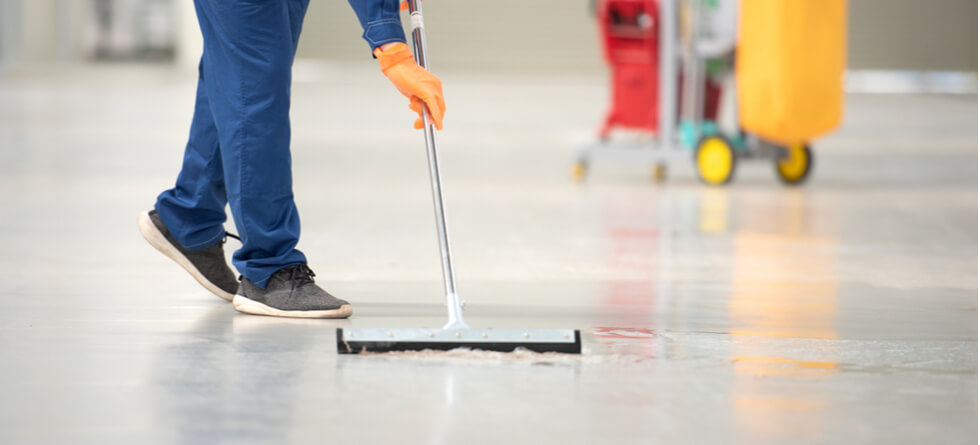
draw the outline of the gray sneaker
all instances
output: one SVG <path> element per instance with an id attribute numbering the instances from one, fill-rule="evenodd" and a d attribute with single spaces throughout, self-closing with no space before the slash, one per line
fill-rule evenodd
<path id="1" fill-rule="evenodd" d="M 206 248 L 194 250 L 188 250 L 179 244 L 166 227 L 155 210 L 150 210 L 139 215 L 138 224 L 140 232 L 151 245 L 183 267 L 196 280 L 208 290 L 218 296 L 231 302 L 239 286 L 238 281 L 228 265 L 223 249 L 224 239 Z"/>
<path id="2" fill-rule="evenodd" d="M 352 313 L 352 308 L 349 302 L 334 297 L 315 284 L 313 279 L 315 275 L 305 263 L 285 267 L 272 275 L 265 289 L 259 288 L 246 278 L 242 278 L 240 287 L 233 301 L 236 310 L 247 314 L 305 318 L 348 318 Z"/>

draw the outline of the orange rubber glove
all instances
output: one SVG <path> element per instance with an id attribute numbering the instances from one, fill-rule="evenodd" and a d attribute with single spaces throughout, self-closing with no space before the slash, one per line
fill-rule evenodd
<path id="1" fill-rule="evenodd" d="M 409 9 L 407 0 L 402 0 L 400 3 L 400 10 L 402 11 L 406 11 Z"/>
<path id="2" fill-rule="evenodd" d="M 382 71 L 402 94 L 410 99 L 409 107 L 420 115 L 413 126 L 417 129 L 423 129 L 422 110 L 421 103 L 424 102 L 437 129 L 441 130 L 446 106 L 443 97 L 441 80 L 417 64 L 412 53 L 404 43 L 398 42 L 383 50 L 379 47 L 374 50 L 374 54 L 377 58 Z"/>

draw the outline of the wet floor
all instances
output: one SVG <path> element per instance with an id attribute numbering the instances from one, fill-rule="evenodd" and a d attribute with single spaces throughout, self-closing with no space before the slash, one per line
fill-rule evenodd
<path id="1" fill-rule="evenodd" d="M 345 321 L 289 320 L 239 315 L 145 243 L 136 230 L 136 215 L 175 179 L 193 100 L 193 73 L 137 66 L 20 73 L 0 81 L 0 443 L 783 443 L 977 443 L 977 96 L 849 96 L 845 127 L 817 144 L 814 180 L 800 189 L 781 186 L 769 162 L 743 162 L 731 186 L 714 189 L 698 184 L 689 163 L 672 164 L 665 183 L 651 183 L 647 164 L 599 159 L 585 183 L 573 183 L 567 172 L 578 144 L 589 142 L 602 114 L 606 86 L 602 79 L 495 79 L 445 74 L 449 116 L 441 139 L 448 208 L 462 296 L 470 324 L 481 327 L 576 328 L 583 332 L 584 355 L 472 353 L 337 356 L 335 327 L 434 327 L 444 323 L 440 272 L 423 145 L 403 101 L 369 65 L 306 67 L 294 88 L 294 178 L 304 231 L 300 244 L 323 286 L 354 303 L 355 316 Z"/>

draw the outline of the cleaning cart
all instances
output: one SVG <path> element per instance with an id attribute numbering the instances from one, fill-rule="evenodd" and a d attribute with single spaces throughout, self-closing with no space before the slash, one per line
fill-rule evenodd
<path id="1" fill-rule="evenodd" d="M 811 170 L 813 156 L 808 142 L 837 128 L 842 120 L 844 95 L 843 80 L 846 58 L 846 0 L 742 0 L 739 18 L 739 46 L 736 55 L 736 79 L 741 127 L 765 143 L 777 147 L 776 172 L 784 182 L 791 184 L 802 182 Z"/>
<path id="2" fill-rule="evenodd" d="M 660 180 L 665 176 L 667 164 L 685 155 L 676 145 L 678 68 L 675 0 L 598 0 L 596 7 L 604 56 L 611 69 L 611 106 L 599 131 L 599 141 L 582 147 L 572 170 L 573 177 L 579 180 L 585 179 L 591 161 L 598 156 L 613 157 L 651 165 L 653 177 Z M 628 140 L 612 139 L 613 129 L 630 129 L 633 137 Z"/>
<path id="3" fill-rule="evenodd" d="M 601 0 L 596 5 L 604 55 L 612 71 L 612 105 L 600 130 L 598 142 L 582 147 L 572 172 L 575 179 L 585 179 L 591 160 L 600 156 L 650 163 L 653 179 L 664 180 L 669 163 L 690 161 L 692 151 L 699 179 L 710 185 L 726 184 L 733 178 L 737 161 L 754 158 L 771 159 L 782 182 L 795 185 L 807 179 L 813 160 L 808 141 L 839 126 L 843 101 L 844 33 L 845 0 L 684 0 Z M 625 141 L 611 137 L 614 128 L 633 133 L 633 138 Z"/>

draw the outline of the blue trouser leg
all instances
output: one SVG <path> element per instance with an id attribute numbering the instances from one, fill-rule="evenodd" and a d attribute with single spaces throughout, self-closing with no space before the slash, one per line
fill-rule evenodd
<path id="1" fill-rule="evenodd" d="M 208 236 L 224 234 L 220 227 L 224 219 L 222 193 L 226 196 L 243 243 L 233 258 L 234 265 L 245 277 L 260 287 L 264 287 L 272 273 L 288 265 L 307 262 L 305 256 L 295 248 L 300 234 L 300 223 L 292 192 L 289 113 L 291 68 L 308 0 L 266 0 L 260 1 L 194 0 L 204 40 L 204 52 L 197 107 L 182 171 L 175 188 L 163 193 L 157 203 L 158 211 L 179 242 L 190 248 L 194 242 L 203 243 Z M 217 218 L 215 209 L 220 209 L 221 217 Z"/>
<path id="2" fill-rule="evenodd" d="M 161 193 L 155 206 L 161 218 L 175 237 L 185 248 L 192 249 L 208 247 L 221 239 L 224 235 L 223 224 L 226 220 L 225 207 L 227 202 L 222 161 L 219 148 L 217 131 L 210 108 L 204 80 L 204 62 L 202 58 L 200 66 L 194 114 L 184 156 L 183 164 L 174 188 Z"/>

